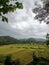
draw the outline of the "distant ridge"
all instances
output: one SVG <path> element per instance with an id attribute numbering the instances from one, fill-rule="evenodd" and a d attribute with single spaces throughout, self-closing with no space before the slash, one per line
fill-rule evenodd
<path id="1" fill-rule="evenodd" d="M 45 39 L 39 38 L 29 38 L 27 39 L 22 39 L 20 40 L 30 41 L 38 43 L 42 42 L 40 43 L 42 43 L 46 41 Z"/>
<path id="2" fill-rule="evenodd" d="M 19 40 L 9 36 L 0 36 L 0 45 L 4 45 L 15 44 L 21 44 L 19 43 L 24 44 L 37 43 L 41 43 L 45 42 L 45 39 L 37 38 L 33 38 L 23 39 L 19 39 Z"/>

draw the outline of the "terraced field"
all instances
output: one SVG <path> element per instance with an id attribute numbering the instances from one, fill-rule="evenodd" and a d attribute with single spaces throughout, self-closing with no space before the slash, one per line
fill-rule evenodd
<path id="1" fill-rule="evenodd" d="M 49 47 L 45 45 L 40 44 L 42 45 L 38 44 L 12 44 L 14 45 L 10 45 L 0 46 L 0 65 L 3 65 L 5 59 L 7 55 L 11 55 L 12 60 L 14 60 L 18 59 L 22 62 L 25 64 L 23 65 L 25 65 L 30 62 L 32 61 L 32 55 L 34 52 L 36 56 L 40 57 L 44 57 L 48 59 L 49 57 Z"/>

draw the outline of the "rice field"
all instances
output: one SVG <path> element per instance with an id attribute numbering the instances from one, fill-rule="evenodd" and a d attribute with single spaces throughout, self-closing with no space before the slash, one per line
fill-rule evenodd
<path id="1" fill-rule="evenodd" d="M 39 57 L 43 57 L 48 59 L 49 57 L 49 47 L 43 44 L 38 44 L 34 43 L 36 44 L 16 44 L 8 45 L 0 46 L 0 65 L 3 65 L 5 59 L 7 55 L 11 55 L 12 60 L 14 60 L 18 59 L 22 62 L 25 64 L 23 65 L 25 65 L 32 61 L 33 58 L 32 57 L 33 53 L 35 53 L 35 55 Z"/>

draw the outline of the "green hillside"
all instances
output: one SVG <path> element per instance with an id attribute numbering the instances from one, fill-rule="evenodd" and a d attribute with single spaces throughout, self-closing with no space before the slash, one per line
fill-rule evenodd
<path id="1" fill-rule="evenodd" d="M 23 39 L 19 39 L 19 40 L 15 38 L 8 36 L 0 36 L 0 45 L 4 45 L 15 44 L 25 44 L 38 43 L 44 43 L 45 41 L 45 39 L 33 38 Z"/>
<path id="2" fill-rule="evenodd" d="M 0 36 L 0 45 L 6 45 L 10 44 L 17 43 L 18 40 L 9 36 Z"/>

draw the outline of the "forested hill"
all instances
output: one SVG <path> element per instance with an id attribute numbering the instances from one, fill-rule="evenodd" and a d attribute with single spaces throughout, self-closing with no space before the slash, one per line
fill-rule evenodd
<path id="1" fill-rule="evenodd" d="M 23 44 L 35 43 L 42 43 L 46 41 L 44 39 L 40 39 L 36 38 L 38 39 L 34 38 L 23 39 L 19 39 L 19 40 L 9 36 L 0 36 L 0 45 L 4 45 L 13 44 L 18 44 L 23 43 L 21 44 L 25 43 Z"/>
<path id="2" fill-rule="evenodd" d="M 18 40 L 9 36 L 0 36 L 0 45 L 6 45 L 10 44 L 17 43 Z"/>

